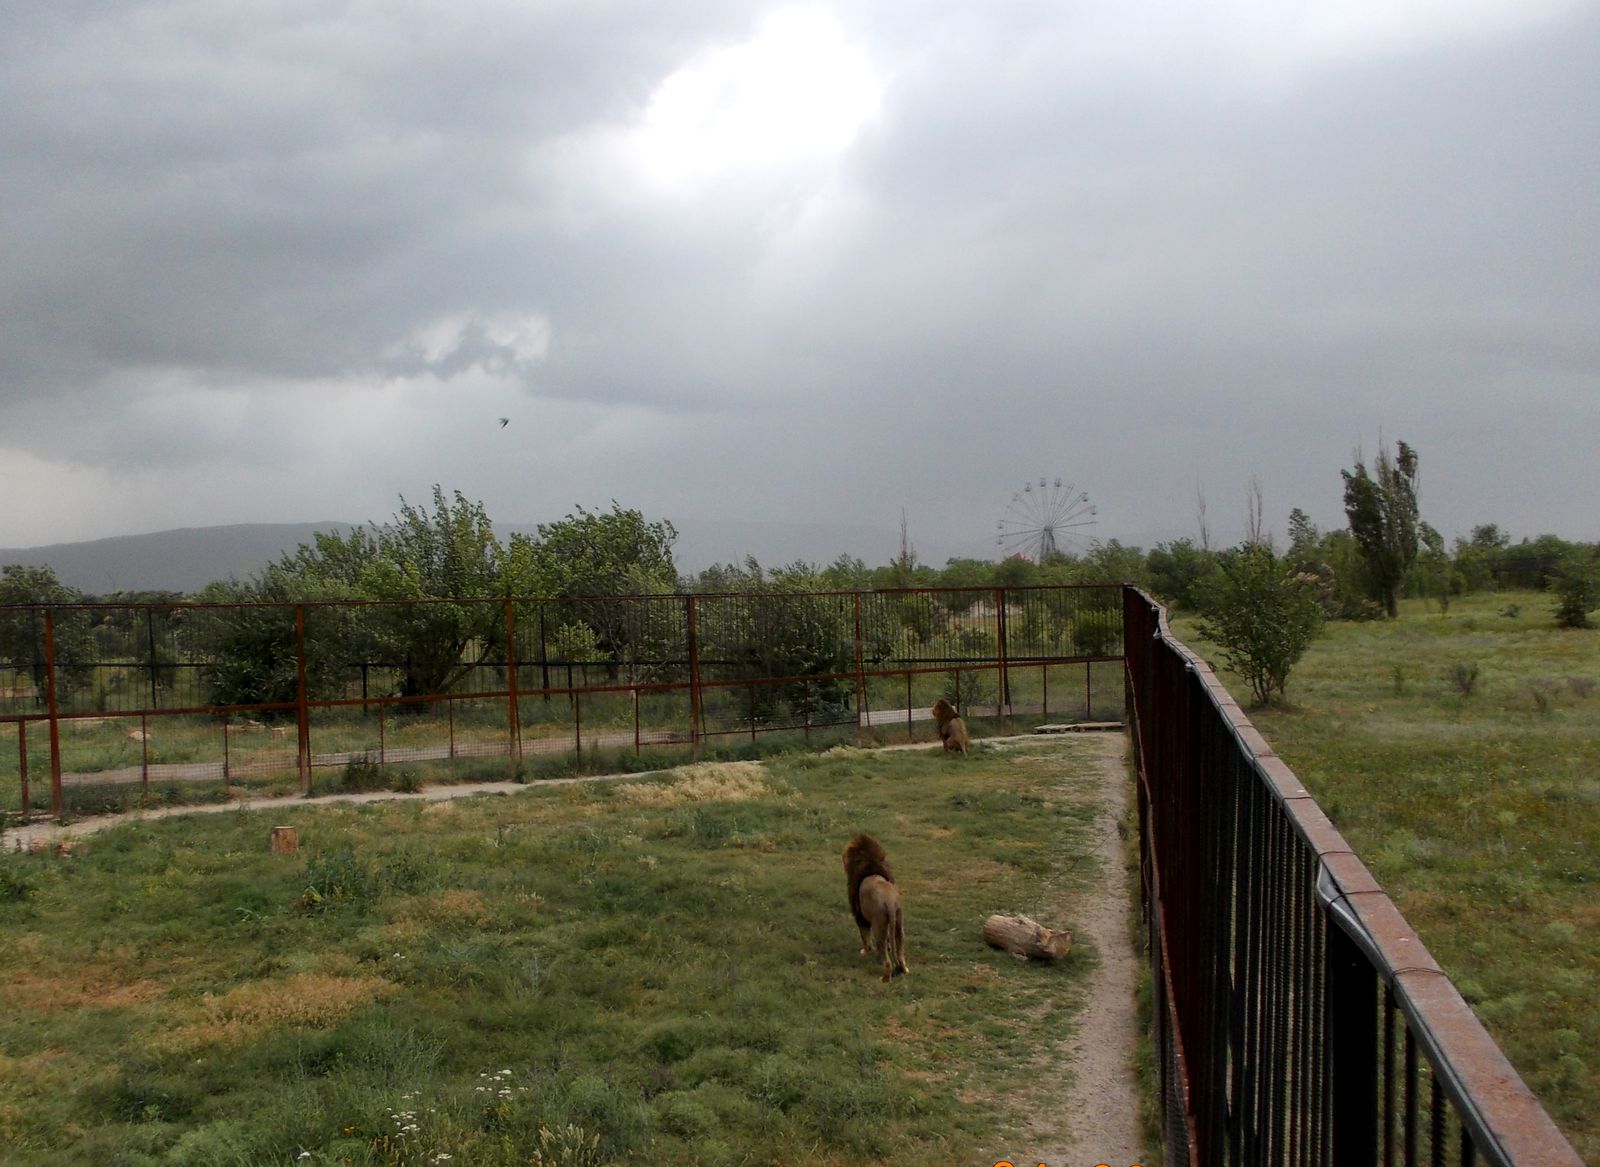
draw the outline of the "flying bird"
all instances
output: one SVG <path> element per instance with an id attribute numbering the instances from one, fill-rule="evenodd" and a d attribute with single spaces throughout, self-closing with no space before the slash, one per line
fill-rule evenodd
<path id="1" fill-rule="evenodd" d="M 498 420 L 500 428 L 505 428 L 509 423 L 509 417 L 500 417 Z"/>

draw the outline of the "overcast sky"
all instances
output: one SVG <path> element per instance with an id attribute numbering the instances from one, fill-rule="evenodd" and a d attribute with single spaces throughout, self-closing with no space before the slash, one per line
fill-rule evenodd
<path id="1" fill-rule="evenodd" d="M 233 522 L 385 519 L 438 484 L 482 501 L 500 524 L 535 523 L 616 500 L 653 518 L 907 525 L 913 541 L 991 557 L 999 520 L 1023 482 L 1062 477 L 1098 507 L 1089 536 L 1143 545 L 1198 534 L 1198 499 L 1217 545 L 1242 537 L 1252 480 L 1275 527 L 1298 505 L 1324 528 L 1343 526 L 1339 470 L 1401 438 L 1420 450 L 1423 515 L 1450 538 L 1490 521 L 1515 535 L 1600 539 L 1600 6 L 1580 0 L 1214 0 L 1211 4 L 990 0 L 981 4 L 419 0 L 61 0 L 0 5 L 0 547 Z"/>

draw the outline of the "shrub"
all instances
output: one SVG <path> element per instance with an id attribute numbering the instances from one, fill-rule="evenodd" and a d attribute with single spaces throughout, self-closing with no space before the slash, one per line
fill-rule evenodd
<path id="1" fill-rule="evenodd" d="M 1457 663 L 1452 665 L 1447 672 L 1448 680 L 1457 693 L 1464 698 L 1472 697 L 1479 677 L 1479 666 L 1475 663 Z"/>
<path id="2" fill-rule="evenodd" d="M 1594 553 L 1583 551 L 1573 551 L 1563 558 L 1558 567 L 1554 587 L 1557 597 L 1555 613 L 1558 626 L 1565 628 L 1589 628 L 1588 613 L 1600 607 L 1600 574 Z"/>
<path id="3" fill-rule="evenodd" d="M 348 792 L 370 792 L 388 789 L 388 780 L 381 765 L 366 754 L 359 754 L 349 760 L 344 768 L 341 786 Z"/>
<path id="4" fill-rule="evenodd" d="M 1201 593 L 1203 616 L 1197 625 L 1201 634 L 1221 647 L 1224 663 L 1246 680 L 1258 705 L 1283 695 L 1289 674 L 1321 629 L 1324 614 L 1316 593 L 1314 577 L 1291 571 L 1263 544 L 1247 544 L 1219 557 L 1219 573 L 1209 581 Z"/>

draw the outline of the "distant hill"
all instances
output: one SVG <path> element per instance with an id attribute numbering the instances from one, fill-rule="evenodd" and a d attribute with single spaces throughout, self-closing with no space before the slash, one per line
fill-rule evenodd
<path id="1" fill-rule="evenodd" d="M 166 590 L 190 594 L 217 580 L 251 578 L 280 557 L 312 542 L 315 532 L 345 532 L 365 524 L 327 521 L 315 523 L 247 524 L 182 529 L 28 548 L 0 549 L 0 565 L 50 566 L 62 582 L 94 596 L 121 591 Z M 890 562 L 899 552 L 899 529 L 849 525 L 673 520 L 680 535 L 673 556 L 680 572 L 690 575 L 716 563 L 741 565 L 752 555 L 766 568 L 786 566 L 800 559 L 824 567 L 842 555 L 851 555 L 874 567 Z M 956 555 L 989 558 L 989 548 L 927 547 L 912 533 L 912 542 L 920 561 L 939 568 Z M 495 525 L 502 540 L 517 532 L 536 535 L 537 525 Z"/>
<path id="2" fill-rule="evenodd" d="M 250 578 L 276 559 L 313 540 L 314 533 L 326 531 L 346 532 L 359 524 L 329 521 L 317 523 L 247 524 L 182 529 L 20 549 L 0 549 L 0 565 L 50 566 L 62 582 L 94 596 L 120 591 L 167 590 L 190 594 L 217 580 Z"/>

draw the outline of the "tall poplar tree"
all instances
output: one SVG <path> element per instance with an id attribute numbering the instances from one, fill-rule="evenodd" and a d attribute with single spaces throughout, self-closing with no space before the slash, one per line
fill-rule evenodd
<path id="1" fill-rule="evenodd" d="M 1370 473 L 1358 454 L 1354 470 L 1342 470 L 1345 509 L 1350 531 L 1360 550 L 1374 595 L 1381 600 L 1390 619 L 1398 616 L 1399 590 L 1418 552 L 1420 534 L 1417 484 L 1418 456 L 1414 449 L 1401 440 L 1393 459 L 1382 448 Z"/>

